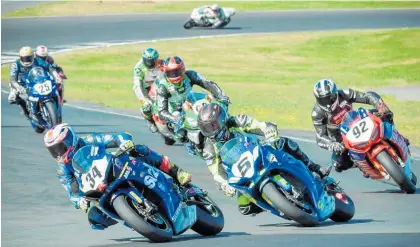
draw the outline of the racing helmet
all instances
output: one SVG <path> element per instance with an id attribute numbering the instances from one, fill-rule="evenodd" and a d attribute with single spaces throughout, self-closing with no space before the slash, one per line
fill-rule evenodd
<path id="1" fill-rule="evenodd" d="M 46 46 L 40 45 L 41 46 L 37 46 L 35 53 L 37 57 L 45 58 L 49 55 L 48 50 Z"/>
<path id="2" fill-rule="evenodd" d="M 157 50 L 152 48 L 148 48 L 144 50 L 142 54 L 142 59 L 145 65 L 148 69 L 153 69 L 157 64 L 159 56 L 159 54 Z"/>
<path id="3" fill-rule="evenodd" d="M 338 89 L 334 81 L 330 79 L 323 79 L 315 83 L 313 91 L 315 97 L 318 104 L 323 110 L 331 112 L 332 111 L 338 106 Z"/>
<path id="4" fill-rule="evenodd" d="M 210 9 L 216 12 L 218 12 L 220 7 L 219 6 L 218 4 L 212 4 L 211 6 L 210 4 Z"/>
<path id="5" fill-rule="evenodd" d="M 206 137 L 208 137 L 217 141 L 224 141 L 228 136 L 228 131 L 226 123 L 228 118 L 228 115 L 225 109 L 219 105 L 214 103 L 209 103 L 211 104 L 207 104 L 200 109 L 198 116 L 198 125 L 202 134 Z"/>
<path id="6" fill-rule="evenodd" d="M 71 161 L 76 151 L 77 144 L 78 138 L 76 134 L 72 128 L 66 123 L 62 123 L 52 127 L 44 136 L 44 142 L 48 150 L 53 158 L 56 159 L 58 163 L 66 164 Z"/>
<path id="7" fill-rule="evenodd" d="M 185 68 L 184 63 L 180 57 L 176 56 L 171 56 L 173 57 L 169 57 L 164 61 L 163 66 L 164 74 L 167 80 L 171 83 L 177 86 L 182 86 L 181 82 L 182 82 L 184 78 Z"/>
<path id="8" fill-rule="evenodd" d="M 22 47 L 19 51 L 19 60 L 21 64 L 25 67 L 28 67 L 32 65 L 34 61 L 34 53 L 31 47 L 27 46 L 26 47 Z"/>

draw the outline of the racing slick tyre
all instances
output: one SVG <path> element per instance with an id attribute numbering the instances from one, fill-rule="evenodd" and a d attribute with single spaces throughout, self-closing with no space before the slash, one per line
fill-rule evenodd
<path id="1" fill-rule="evenodd" d="M 351 198 L 344 193 L 342 192 L 337 192 L 339 193 L 334 193 L 333 195 L 335 199 L 335 209 L 334 213 L 330 216 L 330 219 L 336 222 L 346 222 L 352 219 L 354 215 L 355 211 L 355 208 L 354 203 Z"/>
<path id="2" fill-rule="evenodd" d="M 284 196 L 277 188 L 273 183 L 269 182 L 261 189 L 261 192 L 265 194 L 269 201 L 271 201 L 278 210 L 282 212 L 290 219 L 295 221 L 304 226 L 315 226 L 319 223 L 316 217 L 312 215 L 307 213 L 295 205 Z"/>
<path id="3" fill-rule="evenodd" d="M 153 215 L 153 219 L 140 214 L 134 205 L 130 197 L 122 194 L 115 198 L 112 204 L 115 210 L 118 214 L 126 223 L 129 226 L 133 229 L 153 242 L 165 242 L 171 240 L 173 236 L 173 230 L 171 225 L 165 217 L 158 212 Z"/>
<path id="4" fill-rule="evenodd" d="M 191 19 L 189 20 L 184 24 L 184 28 L 186 29 L 190 29 L 194 27 L 195 25 L 195 21 Z"/>
<path id="5" fill-rule="evenodd" d="M 198 204 L 196 208 L 197 210 L 197 220 L 195 224 L 190 228 L 200 234 L 204 236 L 210 236 L 215 235 L 219 233 L 223 230 L 224 226 L 224 217 L 222 212 L 216 204 L 207 196 L 203 197 L 205 198 L 199 197 L 194 199 L 206 203 L 211 203 L 211 205 L 202 205 Z"/>
<path id="6" fill-rule="evenodd" d="M 412 182 L 405 174 L 402 169 L 391 157 L 386 151 L 381 151 L 376 157 L 377 161 L 381 164 L 393 179 L 395 181 L 402 191 L 408 194 L 412 194 L 416 191 L 416 187 Z"/>

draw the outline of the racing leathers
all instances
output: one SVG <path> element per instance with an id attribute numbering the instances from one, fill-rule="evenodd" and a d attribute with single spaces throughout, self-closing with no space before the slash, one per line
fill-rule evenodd
<path id="1" fill-rule="evenodd" d="M 22 109 L 23 114 L 29 119 L 29 115 L 30 113 L 27 108 L 26 101 L 20 97 L 22 94 L 26 94 L 25 83 L 27 77 L 29 72 L 33 68 L 37 67 L 41 67 L 47 71 L 51 71 L 53 68 L 49 65 L 45 63 L 41 64 L 35 59 L 33 63 L 29 66 L 23 66 L 18 58 L 16 61 L 11 64 L 10 71 L 10 92 L 8 98 L 9 104 L 18 104 Z"/>
<path id="2" fill-rule="evenodd" d="M 322 148 L 333 152 L 332 157 L 336 171 L 339 172 L 346 170 L 352 167 L 353 163 L 350 158 L 346 149 L 342 143 L 342 139 L 339 128 L 345 114 L 352 110 L 352 104 L 357 103 L 368 104 L 374 107 L 379 113 L 383 115 L 382 119 L 387 122 L 393 125 L 393 114 L 380 96 L 374 92 L 362 92 L 351 89 L 338 90 L 338 103 L 335 109 L 328 111 L 323 109 L 316 103 L 313 108 L 312 113 L 312 121 L 316 131 L 316 143 Z"/>
<path id="3" fill-rule="evenodd" d="M 228 185 L 227 176 L 226 172 L 223 167 L 220 155 L 220 148 L 228 141 L 234 138 L 242 132 L 263 136 L 268 145 L 272 145 L 275 149 L 284 151 L 290 154 L 295 158 L 303 162 L 311 171 L 316 172 L 322 177 L 327 176 L 331 168 L 322 167 L 312 162 L 300 148 L 296 142 L 288 138 L 278 136 L 277 126 L 273 123 L 269 122 L 261 122 L 249 116 L 243 115 L 230 116 L 226 123 L 227 130 L 222 141 L 217 141 L 212 138 L 206 138 L 203 153 L 203 157 L 206 161 L 208 168 L 212 174 L 214 179 L 225 193 L 228 196 L 235 196 L 235 189 Z M 263 211 L 263 210 L 252 202 L 244 195 L 237 191 L 237 198 L 238 210 L 244 215 L 257 214 Z"/>
<path id="4" fill-rule="evenodd" d="M 196 10 L 200 17 L 201 17 L 200 22 L 206 24 L 211 25 L 212 28 L 217 28 L 221 26 L 225 22 L 226 16 L 224 12 L 223 8 L 219 8 L 217 13 L 210 8 L 212 6 L 205 5 L 207 6 L 202 6 L 196 9 Z"/>
<path id="5" fill-rule="evenodd" d="M 177 86 L 167 81 L 166 77 L 164 76 L 159 77 L 156 81 L 158 87 L 157 98 L 157 102 L 159 114 L 160 119 L 165 122 L 170 121 L 177 122 L 177 117 L 171 114 L 181 110 L 187 95 L 191 90 L 193 85 L 197 85 L 207 90 L 217 98 L 223 101 L 229 101 L 229 99 L 223 92 L 216 83 L 212 81 L 207 79 L 198 73 L 192 70 L 187 70 L 183 79 Z"/>
<path id="6" fill-rule="evenodd" d="M 130 156 L 134 153 L 146 163 L 158 168 L 172 177 L 177 181 L 183 184 L 186 183 L 185 176 L 184 178 L 185 172 L 177 166 L 169 161 L 167 157 L 159 154 L 144 145 L 135 145 L 132 141 L 132 136 L 126 133 L 110 134 L 92 134 L 78 139 L 77 143 L 74 148 L 77 150 L 86 145 L 91 145 L 102 146 L 106 148 L 119 148 L 120 151 L 134 150 L 136 152 L 130 152 Z M 58 165 L 57 175 L 61 183 L 67 192 L 73 205 L 77 209 L 81 209 L 88 213 L 88 221 L 93 229 L 103 229 L 118 222 L 110 218 L 96 207 L 94 206 L 89 206 L 89 202 L 83 196 L 83 192 L 79 190 L 79 183 L 80 183 L 78 174 L 73 167 L 71 161 Z M 113 159 L 116 166 L 117 164 L 117 159 Z"/>
<path id="7" fill-rule="evenodd" d="M 152 117 L 152 108 L 153 102 L 157 99 L 155 94 L 152 98 L 150 94 L 149 95 L 150 90 L 156 90 L 152 87 L 155 80 L 162 75 L 162 67 L 161 69 L 162 60 L 158 58 L 158 62 L 157 66 L 152 69 L 148 69 L 145 65 L 142 59 L 134 67 L 133 89 L 137 97 L 143 104 L 141 110 L 143 116 L 150 124 L 154 124 Z"/>

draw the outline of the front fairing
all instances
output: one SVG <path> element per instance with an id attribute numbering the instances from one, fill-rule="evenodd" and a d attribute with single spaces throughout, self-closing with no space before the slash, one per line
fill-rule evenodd
<path id="1" fill-rule="evenodd" d="M 114 172 L 115 180 L 109 185 L 108 190 L 111 191 L 118 191 L 122 184 L 127 184 L 127 181 L 131 181 L 135 184 L 140 185 L 138 189 L 140 196 L 142 196 L 141 187 L 149 189 L 161 199 L 160 207 L 162 206 L 168 217 L 168 219 L 174 227 L 175 233 L 180 232 L 191 226 L 195 221 L 195 206 L 187 206 L 183 201 L 178 186 L 174 185 L 172 178 L 167 178 L 164 173 L 163 173 L 156 168 L 145 163 L 140 159 L 131 157 L 127 155 L 123 155 L 114 159 Z M 110 200 L 109 195 L 107 200 Z"/>
<path id="2" fill-rule="evenodd" d="M 43 78 L 38 79 L 40 80 L 35 81 L 31 81 L 28 79 L 26 80 L 26 84 L 29 89 L 29 100 L 34 101 L 51 101 L 52 99 L 57 97 L 58 93 L 57 89 L 58 85 L 57 84 L 53 79 L 52 77 L 47 77 Z"/>

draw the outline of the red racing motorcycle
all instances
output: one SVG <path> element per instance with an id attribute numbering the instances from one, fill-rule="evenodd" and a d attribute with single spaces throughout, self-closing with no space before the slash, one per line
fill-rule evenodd
<path id="1" fill-rule="evenodd" d="M 350 111 L 346 113 L 340 125 L 341 134 L 345 146 L 349 151 L 350 158 L 363 173 L 373 179 L 395 184 L 403 191 L 408 194 L 413 194 L 416 190 L 416 186 L 417 178 L 411 169 L 411 163 L 412 161 L 410 151 L 403 138 L 394 126 L 383 121 L 378 115 L 360 107 L 357 111 Z"/>

